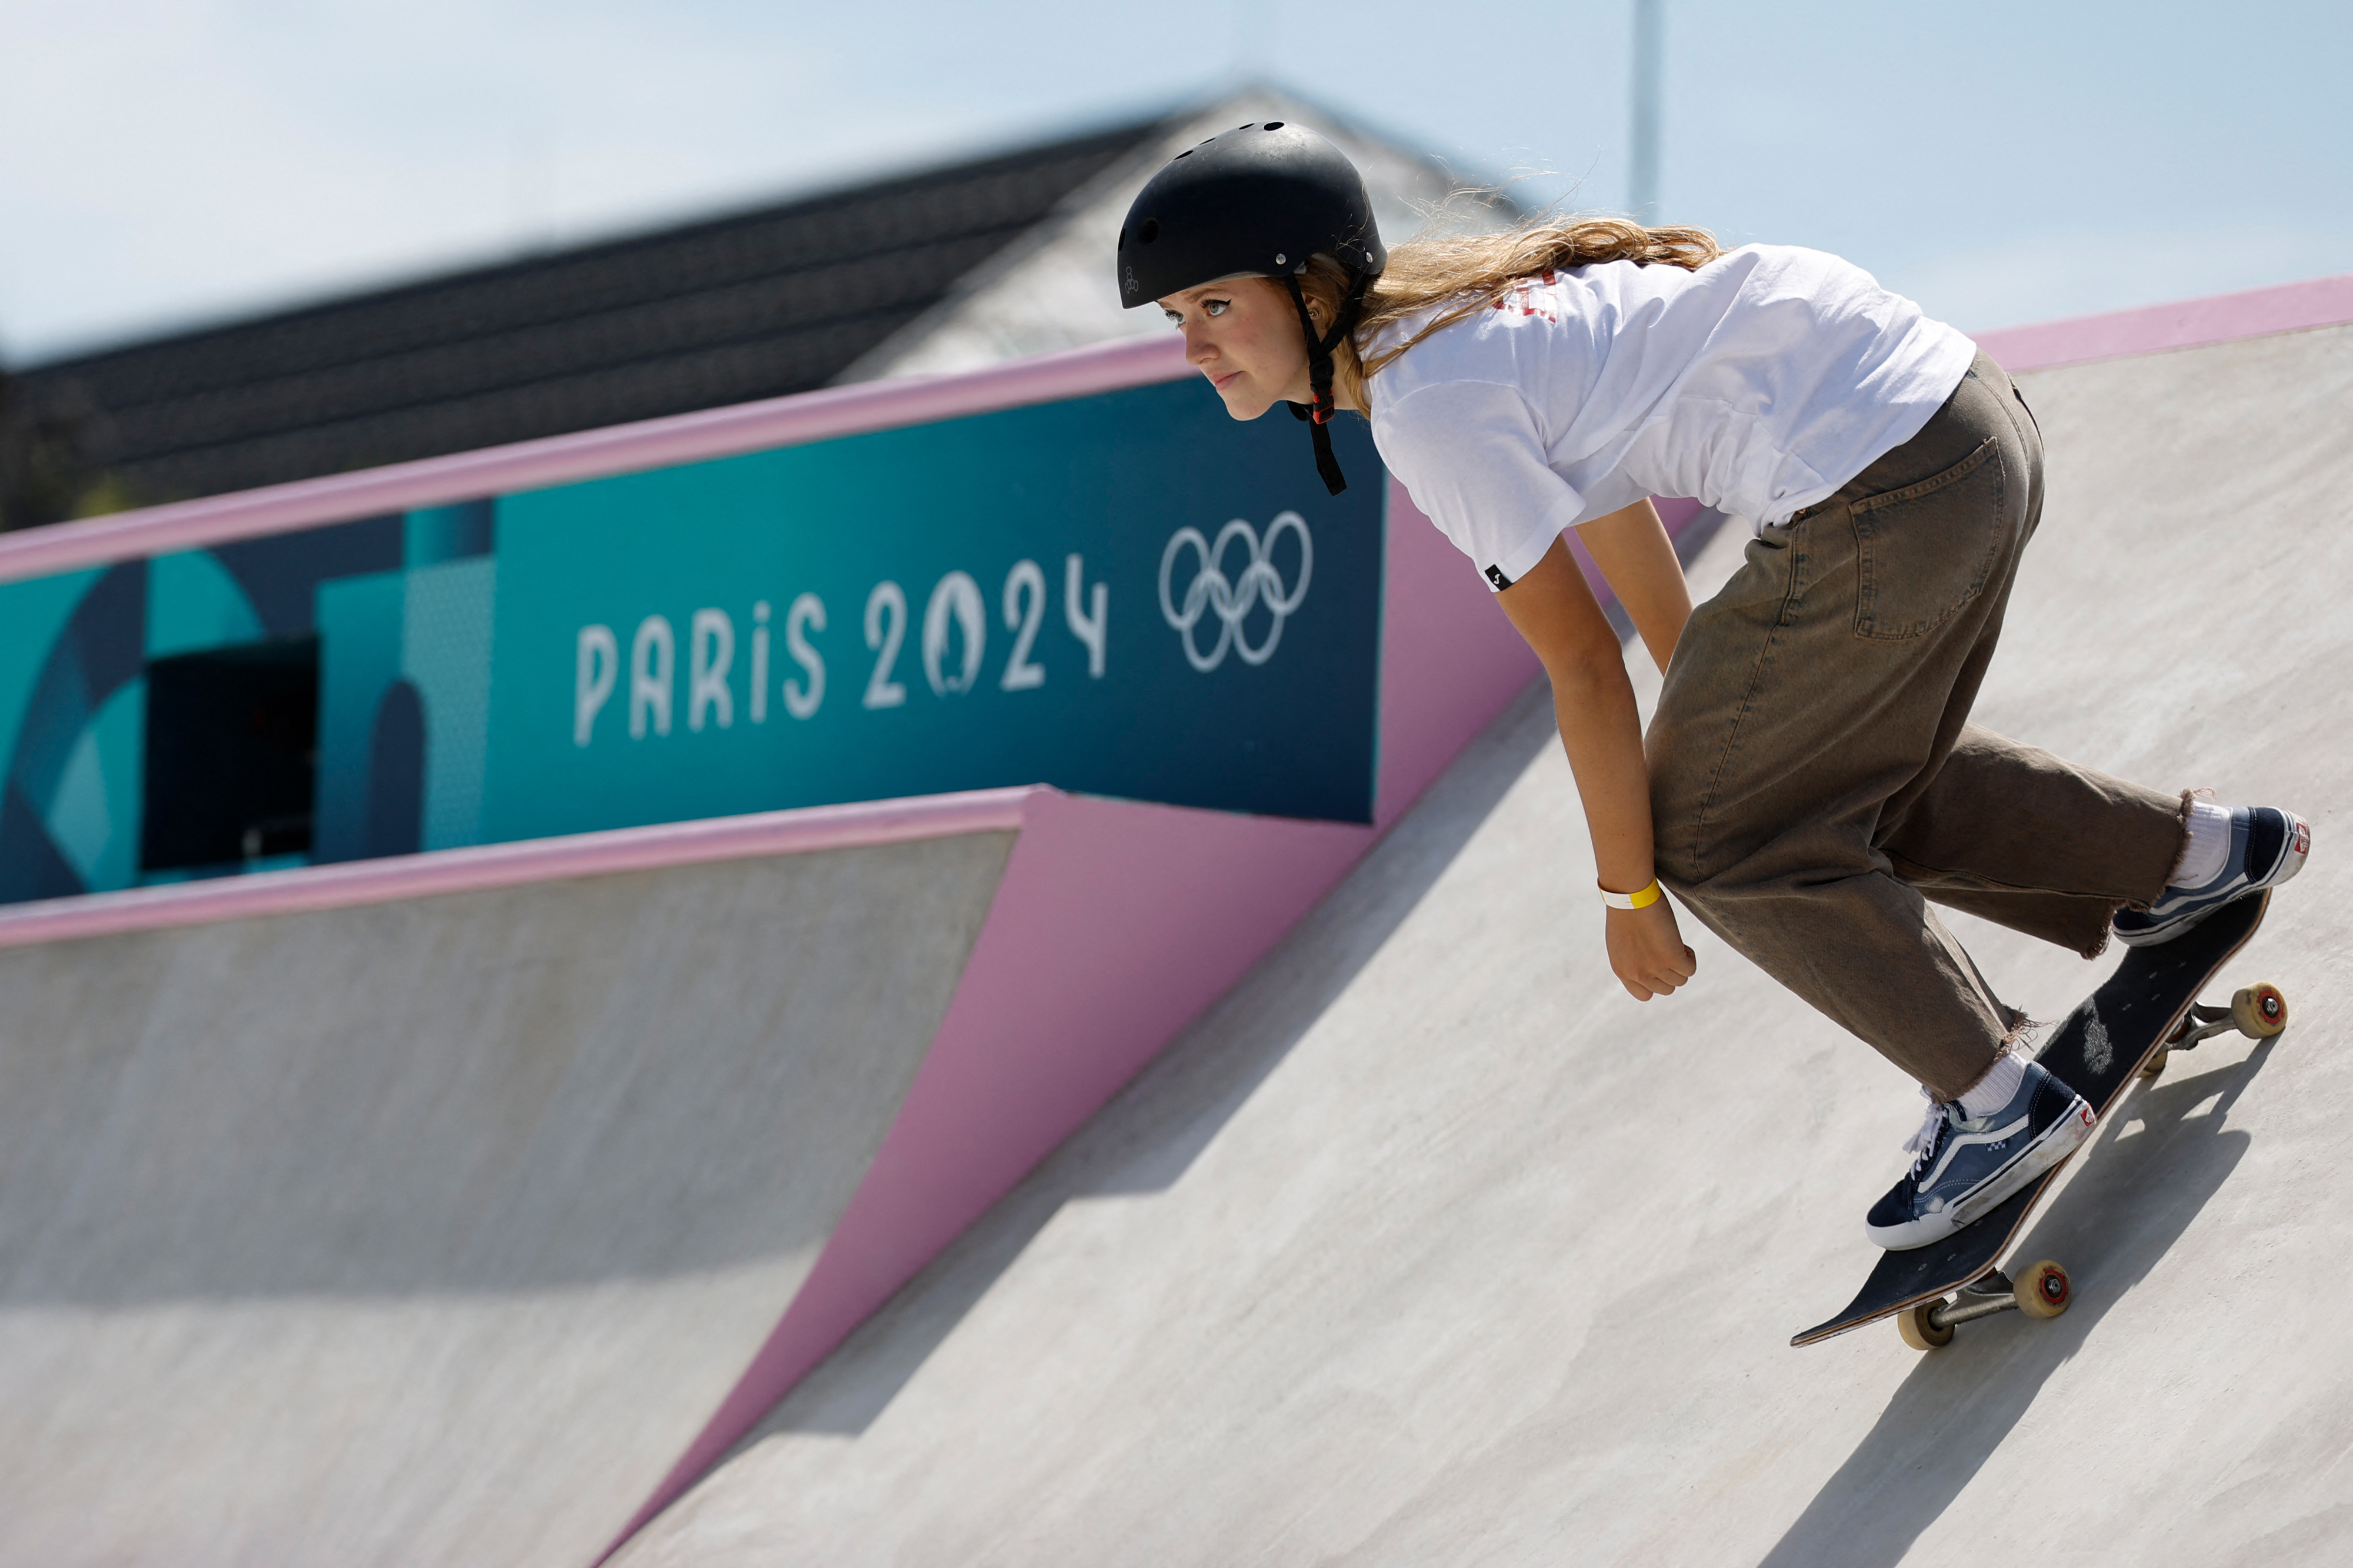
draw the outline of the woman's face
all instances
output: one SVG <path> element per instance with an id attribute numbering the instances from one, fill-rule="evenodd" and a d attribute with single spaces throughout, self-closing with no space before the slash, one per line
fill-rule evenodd
<path id="1" fill-rule="evenodd" d="M 1185 337 L 1187 359 L 1210 380 L 1234 419 L 1254 420 L 1280 401 L 1312 402 L 1306 347 L 1297 311 L 1286 289 L 1272 279 L 1250 276 L 1193 288 L 1162 299 L 1158 303 Z"/>

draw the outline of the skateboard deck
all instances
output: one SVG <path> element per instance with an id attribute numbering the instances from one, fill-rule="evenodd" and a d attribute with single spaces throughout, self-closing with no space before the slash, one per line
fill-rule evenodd
<path id="1" fill-rule="evenodd" d="M 2253 935 L 2266 913 L 2270 892 L 2266 891 L 2232 901 L 2171 942 L 2127 950 L 2115 973 L 2062 1022 L 2036 1059 L 2076 1091 L 2104 1119 L 2145 1067 L 2178 1041 L 2200 993 Z M 2063 1160 L 2044 1175 L 1942 1242 L 1912 1250 L 1883 1252 L 1858 1296 L 1841 1313 L 1792 1337 L 1793 1347 L 1816 1343 L 1886 1317 L 1915 1313 L 1905 1323 L 1907 1342 L 1925 1350 L 1949 1339 L 1953 1323 L 2017 1305 L 2034 1316 L 2055 1316 L 2065 1308 L 2071 1289 L 2063 1269 L 2043 1262 L 2016 1289 L 1995 1269 L 2041 1199 L 2068 1165 Z M 2275 1034 L 2285 1016 L 2276 992 L 2263 986 L 2275 1005 L 2270 1026 L 2241 1032 Z M 2227 1010 L 2200 1007 L 2199 1019 L 2221 1019 Z M 1964 1294 L 1949 1308 L 1940 1300 L 1955 1290 Z M 1998 1289 L 1968 1289 L 1990 1277 Z M 1923 1310 L 1936 1313 L 1936 1321 L 1924 1321 Z"/>

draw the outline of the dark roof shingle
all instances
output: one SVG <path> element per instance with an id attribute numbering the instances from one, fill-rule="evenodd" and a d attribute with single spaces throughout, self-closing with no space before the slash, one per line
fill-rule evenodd
<path id="1" fill-rule="evenodd" d="M 1044 218 L 1063 197 L 1161 130 L 1154 120 L 643 235 L 470 270 L 42 365 L 21 373 L 20 392 L 37 405 L 78 411 L 88 458 L 142 501 L 210 494 L 822 387 L 948 290 L 963 276 Z"/>

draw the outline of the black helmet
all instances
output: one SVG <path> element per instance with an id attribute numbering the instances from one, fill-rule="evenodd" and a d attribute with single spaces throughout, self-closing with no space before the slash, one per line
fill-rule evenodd
<path id="1" fill-rule="evenodd" d="M 1281 121 L 1250 122 L 1180 153 L 1148 181 L 1132 205 L 1119 238 L 1116 269 L 1124 306 L 1141 307 L 1172 293 L 1235 274 L 1260 274 L 1282 279 L 1295 302 L 1307 342 L 1314 402 L 1311 406 L 1292 405 L 1295 416 L 1312 421 L 1318 469 L 1332 494 L 1345 489 L 1324 426 L 1334 411 L 1332 352 L 1354 325 L 1365 290 L 1387 262 L 1369 199 L 1356 169 L 1330 142 L 1308 129 Z M 1318 336 L 1297 279 L 1316 252 L 1330 256 L 1352 276 L 1351 290 L 1328 334 Z"/>
<path id="2" fill-rule="evenodd" d="M 1161 297 L 1240 272 L 1279 277 L 1303 272 L 1311 254 L 1325 252 L 1349 269 L 1378 274 L 1387 258 L 1360 174 L 1343 153 L 1314 131 L 1281 121 L 1251 122 L 1204 142 L 1164 165 L 1143 188 L 1131 207 L 1117 247 L 1122 303 L 1131 308 L 1150 304 Z"/>

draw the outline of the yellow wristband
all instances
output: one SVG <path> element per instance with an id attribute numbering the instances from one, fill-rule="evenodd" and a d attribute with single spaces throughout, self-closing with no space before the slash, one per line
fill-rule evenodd
<path id="1" fill-rule="evenodd" d="M 1639 910 L 1657 901 L 1663 895 L 1659 883 L 1654 877 L 1646 886 L 1630 894 L 1618 894 L 1604 888 L 1600 889 L 1602 900 L 1610 909 Z"/>

